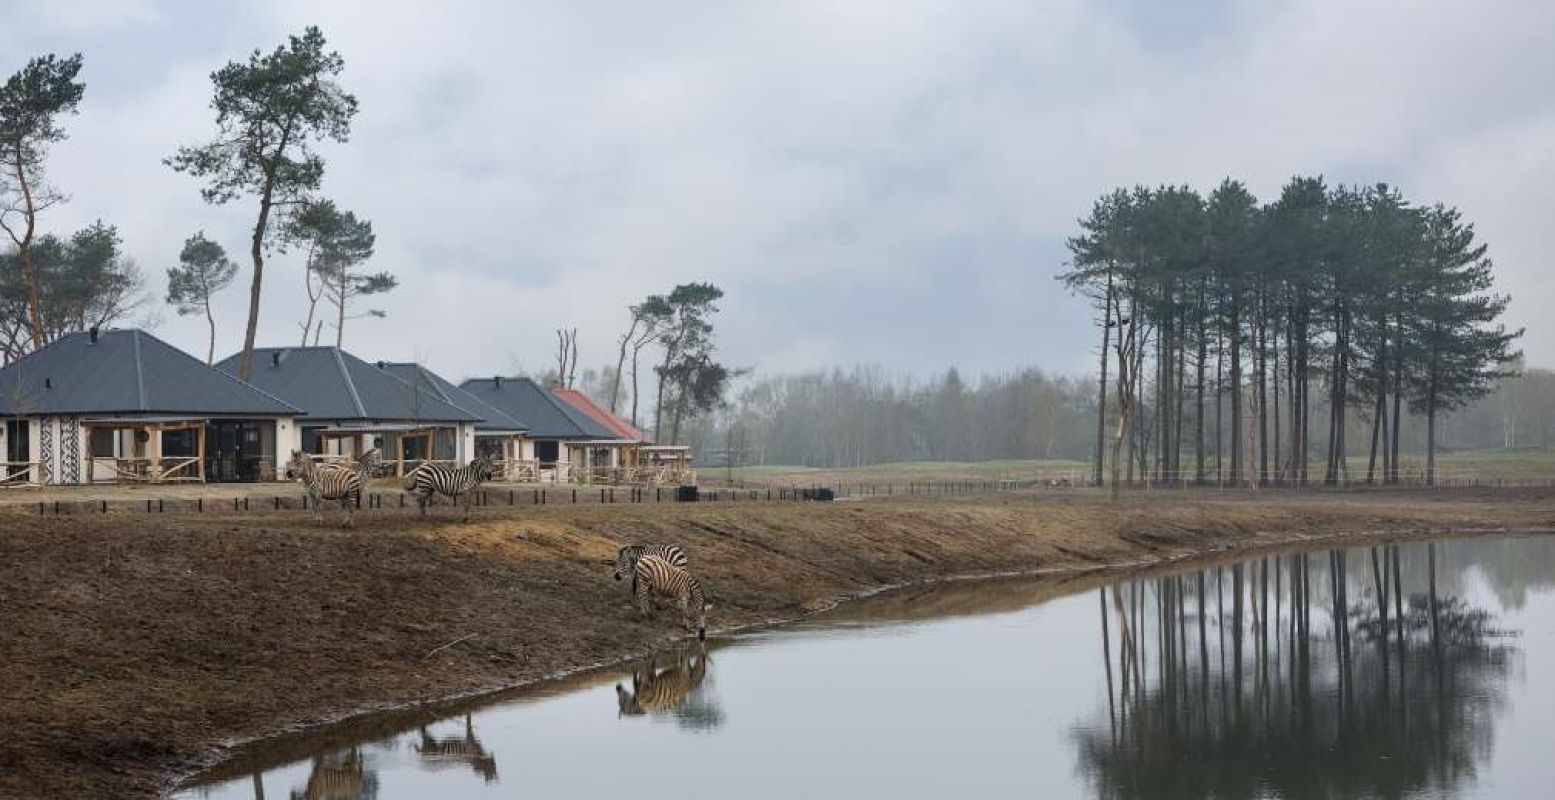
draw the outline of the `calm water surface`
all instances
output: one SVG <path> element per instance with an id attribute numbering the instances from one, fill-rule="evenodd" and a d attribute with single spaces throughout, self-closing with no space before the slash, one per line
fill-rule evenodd
<path id="1" fill-rule="evenodd" d="M 1484 538 L 1475 540 L 1277 555 L 1108 584 L 1092 579 L 964 584 L 883 597 L 790 627 L 660 654 L 651 662 L 578 678 L 440 718 L 394 717 L 341 726 L 318 737 L 273 743 L 247 751 L 175 796 L 179 798 L 257 798 L 764 797 L 1252 798 L 1257 797 L 1550 797 L 1555 790 L 1555 682 L 1539 679 L 1555 671 L 1555 538 Z"/>

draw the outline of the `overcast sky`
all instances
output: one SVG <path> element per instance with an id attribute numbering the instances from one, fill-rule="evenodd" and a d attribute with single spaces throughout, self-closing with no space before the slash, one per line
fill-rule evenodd
<path id="1" fill-rule="evenodd" d="M 1555 247 L 1555 3 L 1090 0 L 755 2 L 266 2 L 5 0 L 0 75 L 47 51 L 84 53 L 85 101 L 51 160 L 51 179 L 73 199 L 45 219 L 45 230 L 64 234 L 98 218 L 116 224 L 159 298 L 184 237 L 204 228 L 244 264 L 239 283 L 218 298 L 218 357 L 241 346 L 254 201 L 206 207 L 193 180 L 160 164 L 175 149 L 213 136 L 209 72 L 315 23 L 347 62 L 342 84 L 361 101 L 350 143 L 322 147 L 328 163 L 322 194 L 374 221 L 379 247 L 372 266 L 398 274 L 402 286 L 379 302 L 389 318 L 348 323 L 346 347 L 367 359 L 419 359 L 452 378 L 549 366 L 558 326 L 578 327 L 583 367 L 609 362 L 630 301 L 685 281 L 710 280 L 727 290 L 719 336 L 728 362 L 769 372 L 861 362 L 921 375 L 956 364 L 974 375 L 1032 364 L 1069 373 L 1086 369 L 1095 339 L 1087 310 L 1052 280 L 1067 256 L 1062 243 L 1096 196 L 1117 185 L 1187 182 L 1206 190 L 1229 174 L 1268 199 L 1292 173 L 1324 174 L 1331 182 L 1393 182 L 1412 200 L 1460 206 L 1488 243 L 1531 362 L 1555 363 L 1555 272 L 1547 263 Z M 304 298 L 301 262 L 292 254 L 269 262 L 260 328 L 261 344 L 296 343 Z M 156 333 L 194 353 L 204 351 L 204 323 L 160 307 Z"/>

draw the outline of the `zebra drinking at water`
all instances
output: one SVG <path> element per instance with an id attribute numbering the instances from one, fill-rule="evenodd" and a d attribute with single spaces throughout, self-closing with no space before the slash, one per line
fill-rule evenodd
<path id="1" fill-rule="evenodd" d="M 621 547 L 616 558 L 614 578 L 619 581 L 629 574 L 632 578 L 631 594 L 635 597 L 639 583 L 636 574 L 636 565 L 643 556 L 656 556 L 674 566 L 685 568 L 689 561 L 683 548 L 674 544 L 639 544 Z"/>
<path id="2" fill-rule="evenodd" d="M 657 556 L 645 555 L 638 560 L 635 568 L 637 605 L 639 612 L 645 616 L 650 615 L 650 594 L 657 594 L 675 599 L 682 613 L 683 625 L 689 630 L 694 623 L 699 640 L 705 640 L 706 612 L 712 606 L 706 602 L 701 583 L 686 571 Z"/>
<path id="3" fill-rule="evenodd" d="M 339 500 L 347 515 L 346 527 L 354 526 L 354 509 L 360 502 L 362 488 L 378 463 L 379 457 L 377 449 L 373 449 L 364 454 L 355 466 L 341 465 L 318 465 L 308 454 L 294 449 L 286 471 L 287 478 L 300 481 L 304 484 L 317 519 L 322 517 L 321 504 L 323 500 Z"/>
<path id="4" fill-rule="evenodd" d="M 478 456 L 463 468 L 454 468 L 434 463 L 423 463 L 406 475 L 404 481 L 405 490 L 416 494 L 419 511 L 424 516 L 434 492 L 447 496 L 457 503 L 464 496 L 465 520 L 469 515 L 469 495 L 475 491 L 485 482 L 491 479 L 494 469 L 491 461 L 486 456 Z"/>

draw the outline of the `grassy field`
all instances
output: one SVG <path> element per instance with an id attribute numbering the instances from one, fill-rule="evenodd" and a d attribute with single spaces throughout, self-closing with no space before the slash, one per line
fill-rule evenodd
<path id="1" fill-rule="evenodd" d="M 720 468 L 707 468 L 699 471 L 703 484 L 724 484 L 731 475 L 735 481 L 750 485 L 786 485 L 829 484 L 863 482 L 870 483 L 975 480 L 1029 480 L 1078 473 L 1083 477 L 1089 468 L 1086 462 L 1056 459 L 1052 460 L 1001 460 L 981 462 L 930 461 L 889 463 L 852 468 L 821 468 L 790 466 L 741 467 L 731 470 Z"/>
<path id="2" fill-rule="evenodd" d="M 700 474 L 704 485 L 724 485 L 730 478 L 745 485 L 833 485 L 841 483 L 903 483 L 911 481 L 1012 480 L 1042 479 L 1072 475 L 1082 481 L 1089 476 L 1090 464 L 1086 461 L 1056 459 L 1052 460 L 1003 460 L 980 462 L 927 461 L 890 463 L 850 468 L 820 468 L 793 466 L 773 466 L 703 469 Z M 1437 454 L 1437 474 L 1442 477 L 1496 480 L 1555 481 L 1555 450 L 1481 450 Z M 1425 456 L 1405 454 L 1401 471 L 1408 476 L 1424 474 Z M 1363 480 L 1366 473 L 1368 458 L 1353 457 L 1348 460 L 1351 480 Z M 1321 460 L 1312 462 L 1311 473 L 1320 477 L 1324 466 Z M 1184 465 L 1191 470 L 1191 462 Z"/>

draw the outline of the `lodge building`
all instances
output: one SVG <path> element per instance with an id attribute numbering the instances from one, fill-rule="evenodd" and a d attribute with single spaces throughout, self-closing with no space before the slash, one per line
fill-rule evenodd
<path id="1" fill-rule="evenodd" d="M 525 377 L 474 379 L 455 384 L 422 365 L 402 362 L 367 362 L 337 347 L 258 348 L 247 381 L 237 379 L 237 354 L 211 366 L 142 330 L 94 330 L 66 335 L 0 369 L 0 447 L 0 486 L 110 483 L 255 482 L 281 480 L 293 449 L 323 461 L 351 461 L 372 447 L 382 452 L 386 472 L 400 475 L 427 461 L 461 466 L 481 454 L 497 465 L 497 479 L 515 482 L 646 483 L 693 483 L 688 447 L 655 445 L 641 432 L 576 390 L 547 388 Z"/>

